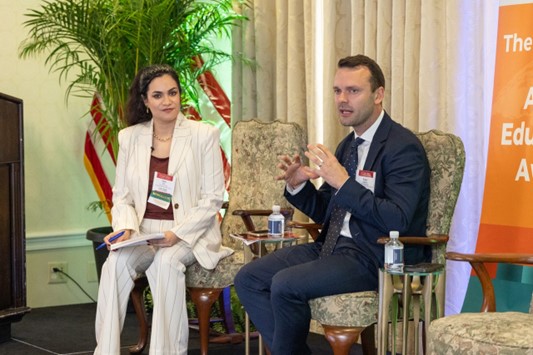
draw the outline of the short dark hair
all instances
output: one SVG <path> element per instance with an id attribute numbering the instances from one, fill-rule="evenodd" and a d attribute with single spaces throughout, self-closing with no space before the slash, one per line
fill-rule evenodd
<path id="1" fill-rule="evenodd" d="M 182 92 L 181 86 L 177 72 L 170 65 L 164 64 L 155 64 L 143 68 L 139 70 L 132 83 L 129 90 L 129 95 L 126 110 L 126 117 L 127 125 L 130 126 L 139 123 L 148 121 L 152 118 L 151 113 L 147 112 L 144 100 L 147 96 L 147 92 L 149 85 L 153 79 L 165 75 L 169 75 L 176 81 L 180 95 Z"/>
<path id="2" fill-rule="evenodd" d="M 340 59 L 338 63 L 338 68 L 354 68 L 362 66 L 367 67 L 371 74 L 370 80 L 372 92 L 381 87 L 385 88 L 385 79 L 382 71 L 379 65 L 372 59 L 364 55 L 358 54 L 360 55 L 350 56 Z"/>

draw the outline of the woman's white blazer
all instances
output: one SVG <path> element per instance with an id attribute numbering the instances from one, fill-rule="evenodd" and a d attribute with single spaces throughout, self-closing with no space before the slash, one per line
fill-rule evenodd
<path id="1" fill-rule="evenodd" d="M 231 254 L 232 250 L 221 245 L 221 236 L 217 213 L 221 208 L 224 192 L 224 181 L 218 129 L 205 123 L 189 120 L 180 113 L 175 126 L 171 144 L 167 174 L 173 176 L 176 181 L 172 201 L 172 206 L 174 213 L 174 227 L 170 230 L 191 247 L 196 259 L 204 268 L 213 269 L 221 258 Z M 152 120 L 126 128 L 119 132 L 119 152 L 117 161 L 115 183 L 113 189 L 112 225 L 114 230 L 130 229 L 139 233 L 139 226 L 145 213 L 148 195 L 149 170 L 152 147 L 153 125 Z"/>

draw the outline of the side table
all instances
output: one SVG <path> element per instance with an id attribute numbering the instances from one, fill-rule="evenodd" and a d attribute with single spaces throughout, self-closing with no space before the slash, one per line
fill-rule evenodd
<path id="1" fill-rule="evenodd" d="M 231 237 L 239 240 L 243 243 L 244 255 L 244 264 L 248 263 L 269 253 L 283 247 L 292 245 L 298 242 L 299 236 L 291 232 L 286 231 L 282 238 L 272 238 L 267 236 L 266 233 L 256 232 L 248 232 L 237 234 L 230 234 Z M 250 320 L 247 312 L 245 312 L 245 355 L 250 355 Z M 258 354 L 263 355 L 263 344 L 261 336 L 259 336 L 259 347 Z"/>
<path id="2" fill-rule="evenodd" d="M 379 271 L 379 299 L 378 322 L 378 355 L 385 355 L 388 349 L 387 345 L 389 336 L 389 312 L 391 312 L 392 332 L 392 348 L 395 352 L 396 344 L 396 327 L 400 306 L 402 310 L 402 354 L 407 354 L 409 312 L 412 305 L 414 326 L 414 353 L 419 355 L 419 327 L 421 308 L 421 296 L 424 304 L 424 330 L 426 334 L 431 320 L 442 317 L 444 312 L 445 290 L 445 269 L 443 264 L 441 267 L 435 270 L 425 272 L 421 271 L 410 271 L 398 272 L 386 271 L 382 267 Z M 424 343 L 424 349 L 428 344 Z"/>

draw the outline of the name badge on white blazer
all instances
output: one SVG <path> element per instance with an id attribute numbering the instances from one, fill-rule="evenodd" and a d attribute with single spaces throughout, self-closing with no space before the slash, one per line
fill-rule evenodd
<path id="1" fill-rule="evenodd" d="M 153 183 L 152 190 L 149 195 L 148 202 L 164 209 L 168 209 L 172 199 L 172 195 L 176 182 L 174 177 L 160 172 L 154 172 L 154 178 Z"/>

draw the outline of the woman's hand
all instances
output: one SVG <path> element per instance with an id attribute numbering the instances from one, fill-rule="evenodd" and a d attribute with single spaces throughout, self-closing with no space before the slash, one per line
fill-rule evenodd
<path id="1" fill-rule="evenodd" d="M 124 241 L 130 239 L 131 235 L 131 230 L 118 230 L 120 231 L 115 231 L 111 233 L 110 233 L 105 237 L 104 238 L 104 242 L 106 243 L 108 250 L 113 243 Z M 112 241 L 109 240 L 113 238 L 113 237 L 122 232 L 123 232 L 122 236 L 121 236 L 116 239 Z"/>
<path id="2" fill-rule="evenodd" d="M 149 241 L 149 244 L 154 246 L 161 247 L 170 247 L 178 243 L 181 239 L 172 232 L 170 231 L 165 231 L 164 234 L 164 238 L 160 239 L 153 239 Z"/>

